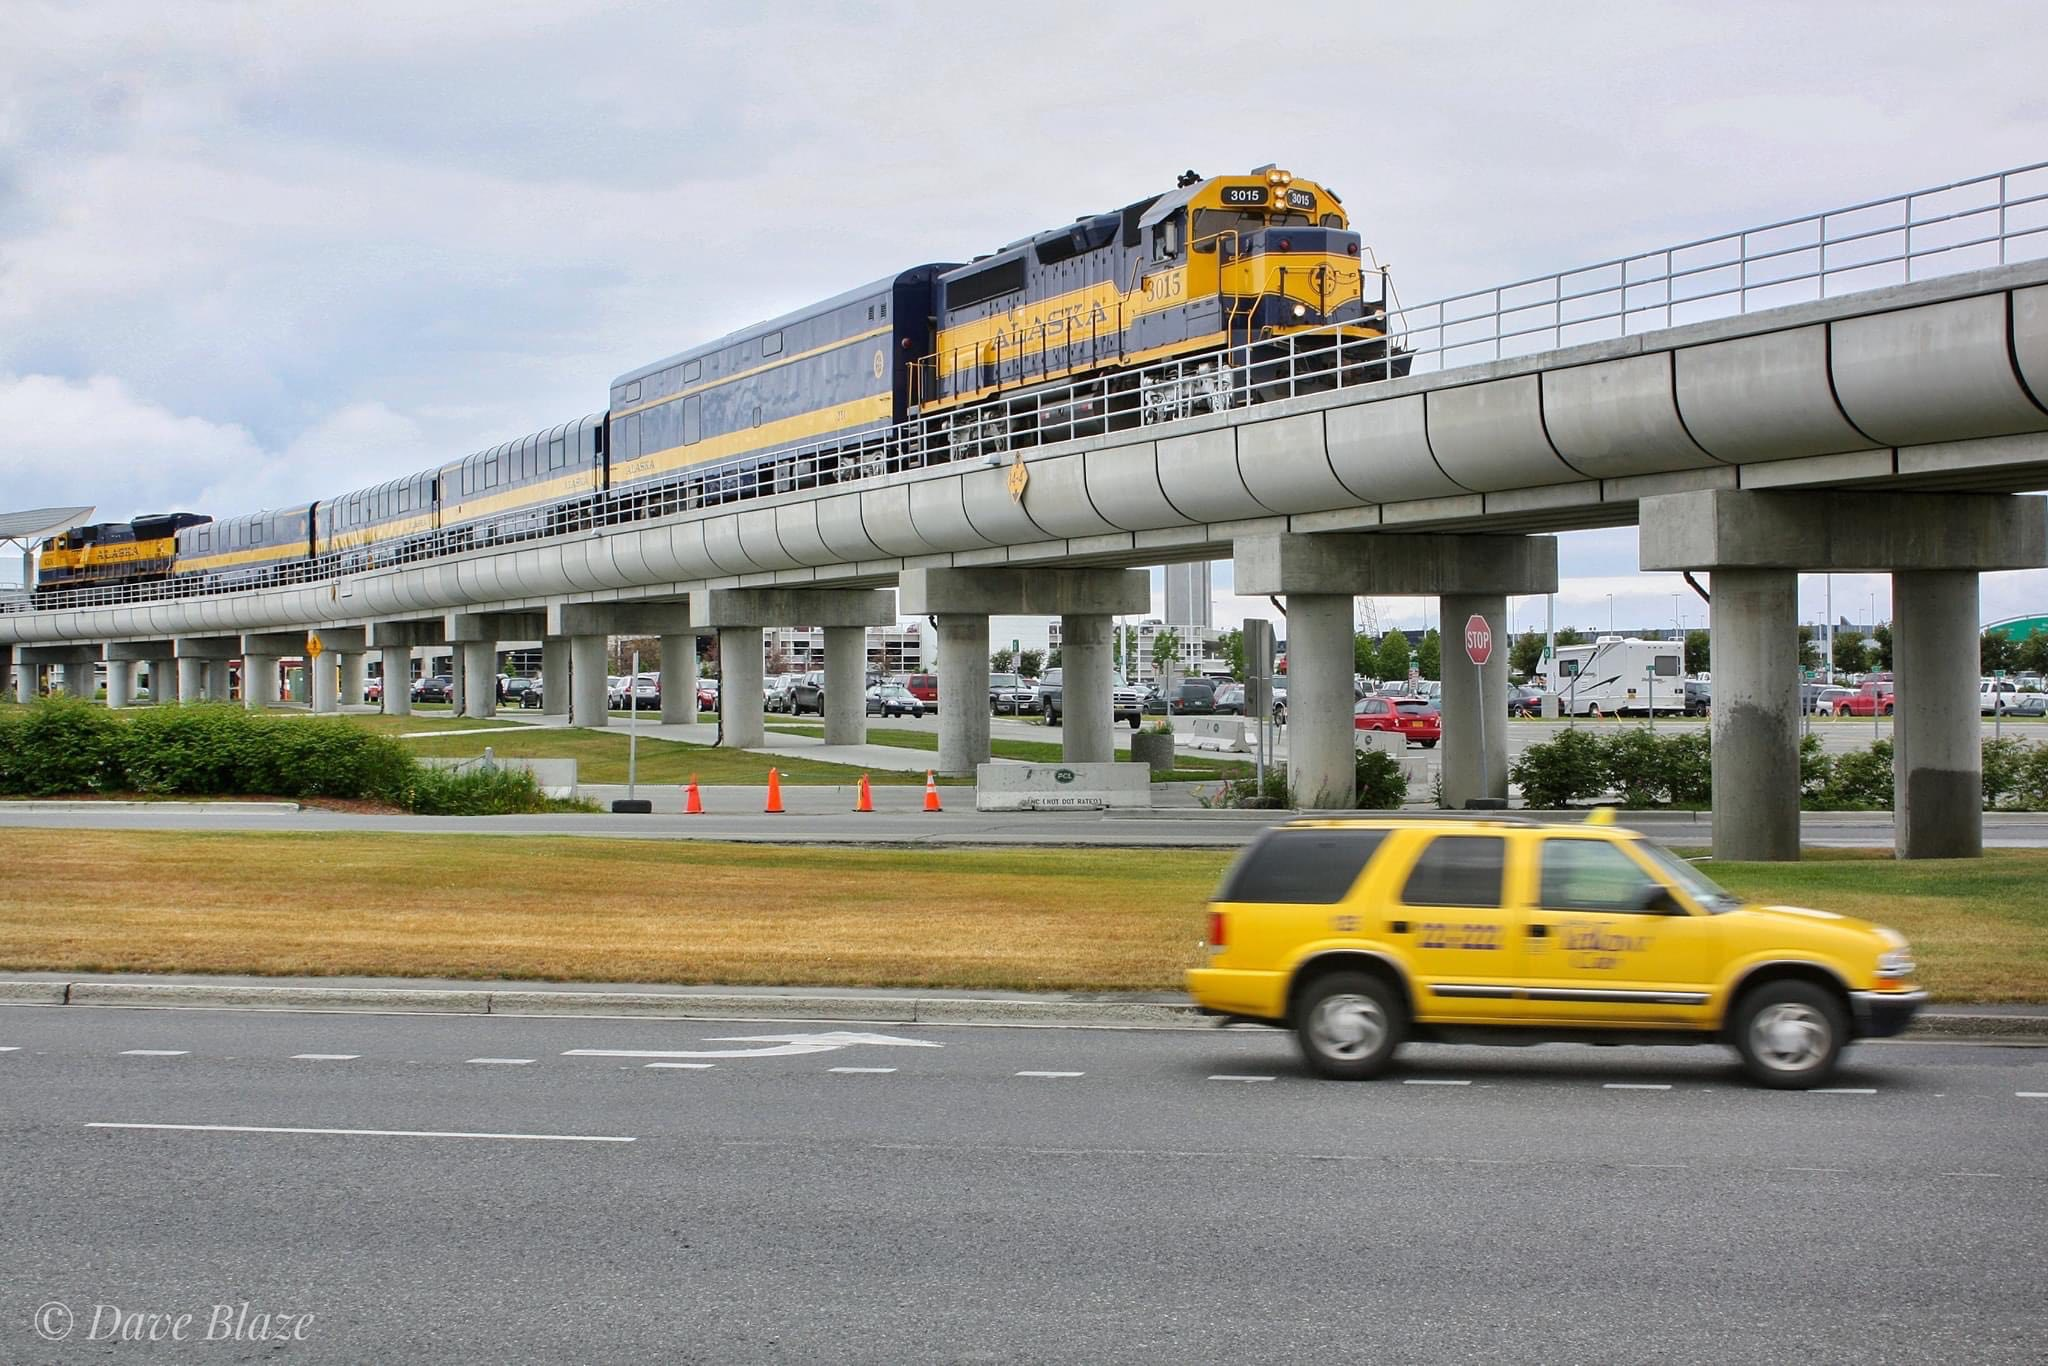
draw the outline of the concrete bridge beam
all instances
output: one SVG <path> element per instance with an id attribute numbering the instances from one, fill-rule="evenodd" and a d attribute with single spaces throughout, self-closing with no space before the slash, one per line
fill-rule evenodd
<path id="1" fill-rule="evenodd" d="M 1725 491 L 1658 495 L 1641 501 L 1641 564 L 1645 570 L 1693 569 L 1711 572 L 1715 689 L 1712 725 L 1716 858 L 1796 860 L 1799 824 L 1796 576 L 1798 572 L 1891 572 L 1895 605 L 1895 847 L 1900 858 L 1977 856 L 1982 848 L 1981 741 L 1976 690 L 1978 573 L 2048 565 L 2048 497 L 1987 494 Z"/>
<path id="2" fill-rule="evenodd" d="M 1234 581 L 1240 594 L 1275 594 L 1287 597 L 1289 786 L 1298 807 L 1350 808 L 1356 801 L 1354 710 L 1355 655 L 1351 600 L 1359 595 L 1439 595 L 1446 638 L 1474 614 L 1487 620 L 1496 645 L 1487 667 L 1476 670 L 1447 638 L 1443 669 L 1443 793 L 1445 805 L 1458 810 L 1475 800 L 1506 800 L 1506 597 L 1551 592 L 1557 587 L 1556 540 L 1548 536 L 1331 533 L 1262 535 L 1239 539 L 1234 548 Z"/>

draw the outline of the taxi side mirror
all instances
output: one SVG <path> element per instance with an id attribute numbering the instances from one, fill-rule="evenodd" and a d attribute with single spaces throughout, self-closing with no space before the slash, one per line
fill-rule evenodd
<path id="1" fill-rule="evenodd" d="M 1643 887 L 1638 894 L 1635 909 L 1643 913 L 1656 914 L 1683 914 L 1683 908 L 1669 889 L 1658 883 L 1652 883 Z"/>

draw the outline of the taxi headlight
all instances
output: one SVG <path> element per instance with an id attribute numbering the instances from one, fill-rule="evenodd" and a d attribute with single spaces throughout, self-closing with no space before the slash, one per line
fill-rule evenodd
<path id="1" fill-rule="evenodd" d="M 1882 953 L 1877 960 L 1877 976 L 1902 980 L 1912 978 L 1917 966 L 1910 951 L 1903 948 Z"/>

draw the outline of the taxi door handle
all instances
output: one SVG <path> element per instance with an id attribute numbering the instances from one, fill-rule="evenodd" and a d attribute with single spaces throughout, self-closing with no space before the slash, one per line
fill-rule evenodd
<path id="1" fill-rule="evenodd" d="M 1536 939 L 1547 938 L 1549 933 L 1549 927 L 1541 923 L 1532 923 L 1527 926 L 1527 934 L 1529 938 Z"/>

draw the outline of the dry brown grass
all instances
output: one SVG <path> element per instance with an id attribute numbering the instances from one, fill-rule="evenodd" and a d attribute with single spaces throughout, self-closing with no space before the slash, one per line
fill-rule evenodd
<path id="1" fill-rule="evenodd" d="M 699 983 L 1132 990 L 1177 988 L 1202 932 L 1202 907 L 1229 855 L 1210 851 L 845 850 L 558 838 L 513 841 L 500 837 L 7 830 L 0 884 L 0 969 L 411 976 Z"/>

